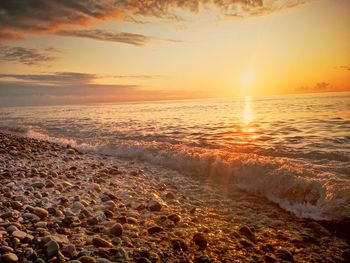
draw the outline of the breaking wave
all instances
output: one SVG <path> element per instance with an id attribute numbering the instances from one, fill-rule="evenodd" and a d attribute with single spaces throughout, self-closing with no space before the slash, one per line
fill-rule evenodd
<path id="1" fill-rule="evenodd" d="M 257 154 L 231 152 L 214 149 L 206 149 L 198 147 L 190 147 L 182 145 L 174 145 L 162 142 L 140 142 L 132 140 L 92 145 L 61 137 L 55 137 L 41 131 L 30 129 L 20 131 L 30 137 L 62 144 L 68 144 L 83 151 L 91 151 L 103 154 L 107 154 L 130 159 L 136 159 L 178 171 L 184 174 L 190 174 L 202 178 L 206 178 L 221 182 L 244 190 L 250 193 L 263 196 L 299 217 L 310 218 L 317 220 L 342 220 L 350 217 L 350 182 L 349 173 L 339 173 L 329 169 L 328 170 L 300 159 L 270 156 L 265 156 Z"/>

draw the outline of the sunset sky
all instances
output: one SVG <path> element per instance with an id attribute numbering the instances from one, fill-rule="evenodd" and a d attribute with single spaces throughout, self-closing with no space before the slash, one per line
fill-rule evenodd
<path id="1" fill-rule="evenodd" d="M 105 0 L 101 1 L 51 0 L 1 0 L 0 5 L 0 106 L 113 102 L 118 101 L 200 98 L 338 91 L 350 91 L 350 1 L 346 0 L 194 0 Z"/>

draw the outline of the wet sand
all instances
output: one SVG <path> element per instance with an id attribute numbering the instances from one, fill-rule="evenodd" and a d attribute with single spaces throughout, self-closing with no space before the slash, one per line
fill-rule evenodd
<path id="1" fill-rule="evenodd" d="M 212 178 L 200 179 L 195 176 L 186 176 L 177 172 L 144 163 L 118 159 L 116 157 L 89 153 L 82 153 L 72 148 L 49 142 L 0 133 L 0 262 L 168 262 L 350 262 L 350 246 L 346 240 L 317 222 L 307 219 L 300 219 L 263 198 L 250 195 L 242 191 L 225 188 L 225 183 L 213 182 Z"/>

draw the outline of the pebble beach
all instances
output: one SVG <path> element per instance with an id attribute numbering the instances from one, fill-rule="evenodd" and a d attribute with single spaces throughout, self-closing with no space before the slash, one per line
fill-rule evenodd
<path id="1" fill-rule="evenodd" d="M 350 262 L 350 245 L 346 238 L 325 224 L 309 219 L 299 218 L 262 197 L 248 194 L 238 189 L 228 189 L 226 185 L 208 178 L 187 176 L 179 172 L 146 163 L 90 152 L 82 152 L 69 146 L 0 132 L 0 262 L 8 263 L 17 262 L 61 262 L 82 263 L 97 262 L 101 263 L 114 262 L 194 262 L 198 263 L 213 262 Z"/>

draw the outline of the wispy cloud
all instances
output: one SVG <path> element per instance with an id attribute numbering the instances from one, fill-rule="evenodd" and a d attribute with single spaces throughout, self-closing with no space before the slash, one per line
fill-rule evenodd
<path id="1" fill-rule="evenodd" d="M 151 38 L 144 35 L 131 33 L 121 32 L 115 32 L 106 30 L 94 29 L 84 29 L 82 30 L 63 30 L 59 31 L 56 33 L 57 35 L 75 37 L 89 38 L 92 39 L 104 41 L 118 42 L 139 46 L 145 45 L 147 43 L 151 40 Z"/>
<path id="2" fill-rule="evenodd" d="M 332 90 L 333 86 L 330 83 L 326 82 L 319 82 L 312 86 L 300 86 L 296 88 L 295 87 L 295 91 L 302 92 L 313 92 L 328 91 Z"/>
<path id="3" fill-rule="evenodd" d="M 127 79 L 142 80 L 152 79 L 164 77 L 163 75 L 101 75 L 85 73 L 75 72 L 52 72 L 54 73 L 36 74 L 0 74 L 0 79 L 6 79 L 9 81 L 25 81 L 40 84 L 42 81 L 46 84 L 77 84 L 75 83 L 85 84 L 92 83 L 97 80 L 103 78 Z"/>
<path id="4" fill-rule="evenodd" d="M 172 19 L 180 19 L 176 12 L 180 10 L 196 13 L 200 12 L 202 7 L 211 6 L 218 9 L 225 15 L 242 17 L 266 14 L 300 5 L 312 0 L 293 0 L 289 1 L 281 0 L 273 0 L 269 1 L 257 0 L 164 0 L 87 0 L 83 1 L 69 0 L 29 0 L 25 1 L 15 0 L 2 0 L 0 3 L 0 38 L 5 39 L 12 39 L 21 37 L 24 32 L 25 34 L 32 33 L 54 33 L 68 30 L 78 26 L 85 27 L 99 21 L 110 20 L 116 20 L 141 21 L 138 18 L 150 17 Z M 105 39 L 128 39 L 126 41 L 131 37 L 136 45 L 148 40 L 140 36 L 130 36 L 125 32 L 126 36 L 119 35 L 100 34 L 100 38 Z M 94 32 L 80 32 L 81 36 L 98 39 L 90 34 Z M 79 36 L 79 31 L 75 31 L 75 35 Z"/>
<path id="5" fill-rule="evenodd" d="M 96 79 L 98 77 L 94 74 L 83 73 L 71 72 L 56 72 L 58 73 L 42 74 L 0 74 L 0 79 L 7 79 L 27 81 L 34 82 L 44 82 L 47 84 L 59 84 L 57 83 L 64 84 L 72 84 L 79 83 L 84 84 L 92 82 L 92 80 Z"/>
<path id="6" fill-rule="evenodd" d="M 48 51 L 31 48 L 20 47 L 0 46 L 0 60 L 10 62 L 14 62 L 21 63 L 27 65 L 36 65 L 56 59 L 56 57 L 52 56 Z"/>
<path id="7" fill-rule="evenodd" d="M 345 65 L 336 67 L 337 68 L 345 70 L 350 70 L 350 66 L 343 66 Z"/>

